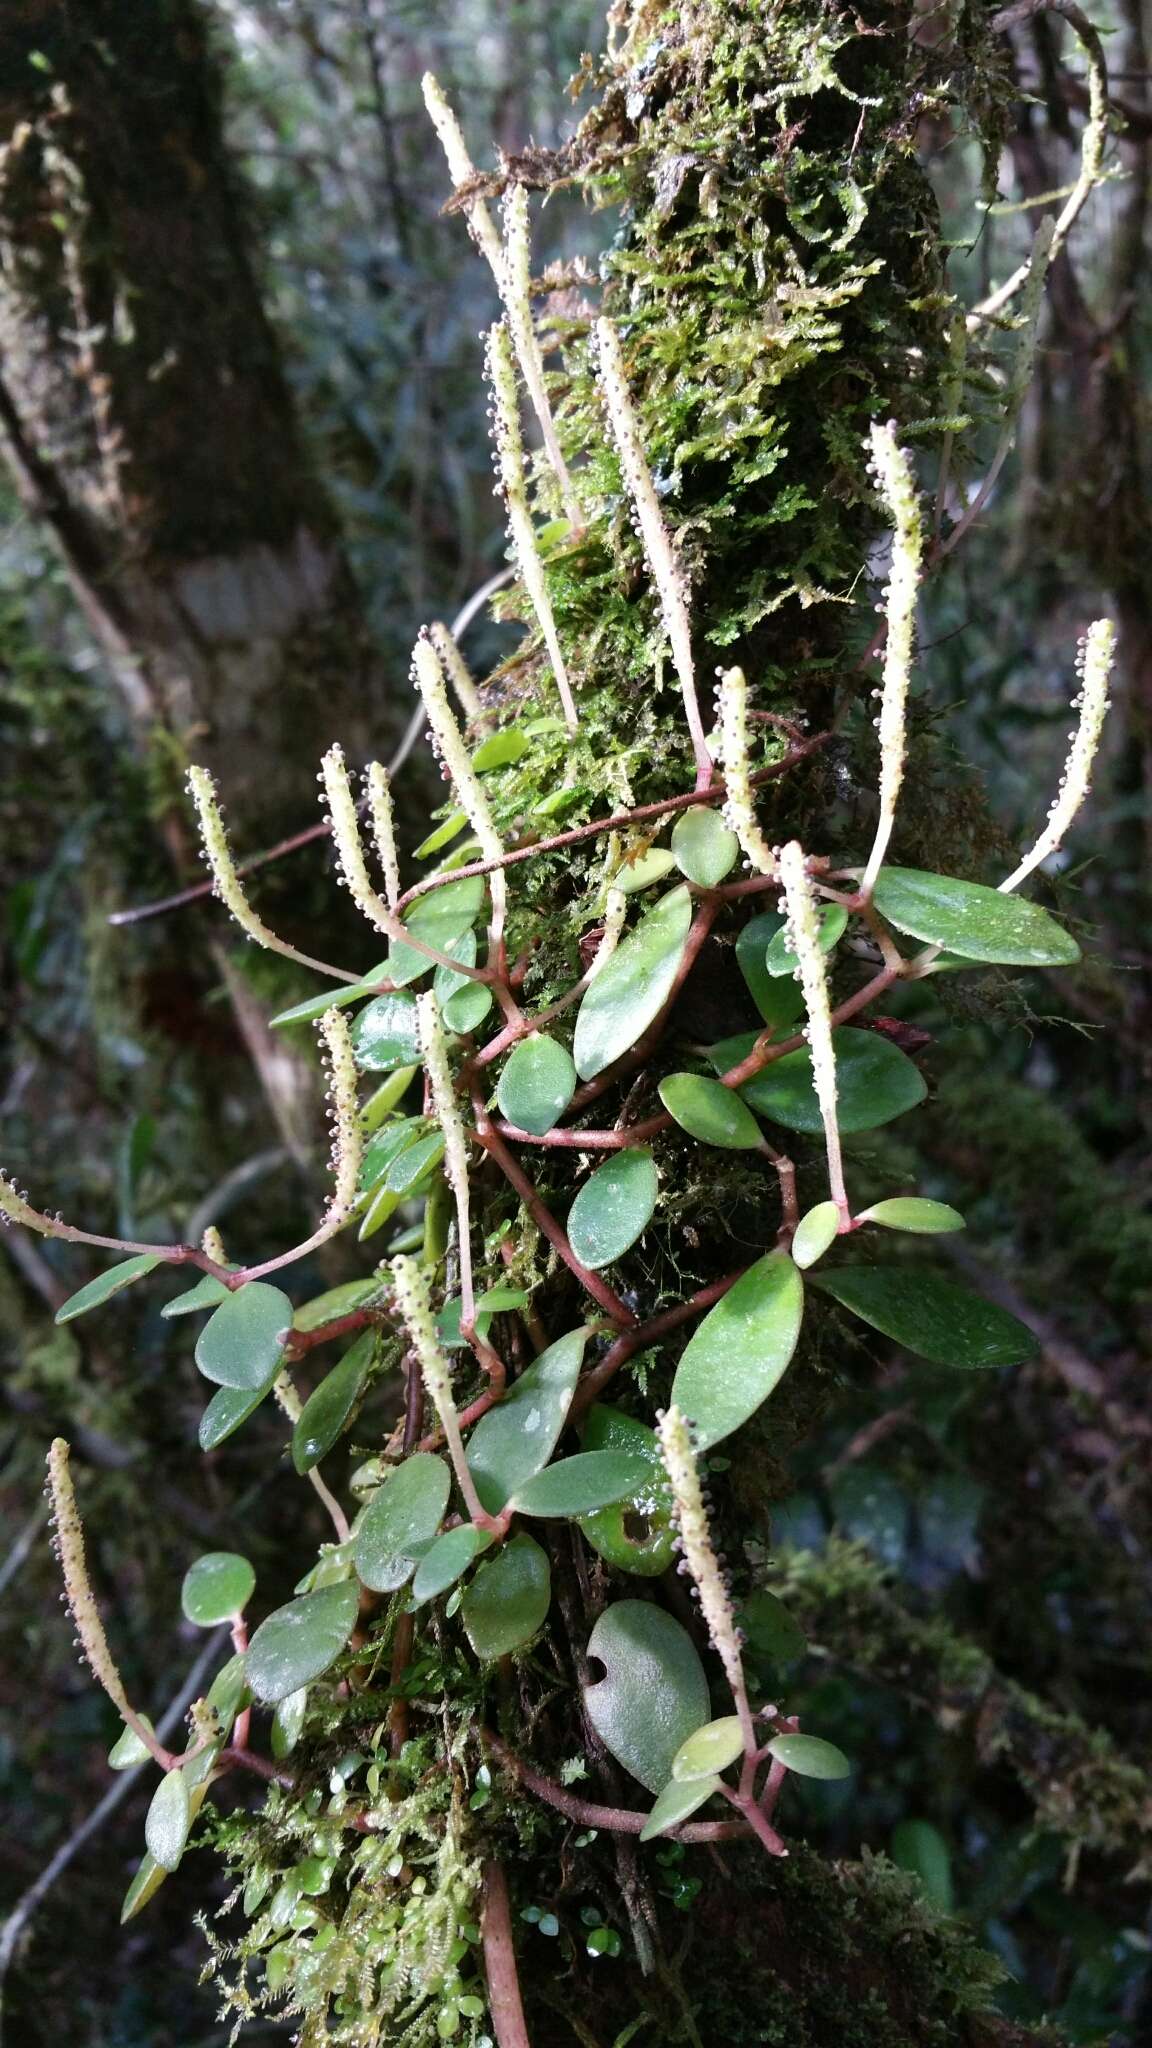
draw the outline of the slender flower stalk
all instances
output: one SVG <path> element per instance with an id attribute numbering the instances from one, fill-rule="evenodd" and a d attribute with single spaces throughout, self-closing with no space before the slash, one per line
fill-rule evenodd
<path id="1" fill-rule="evenodd" d="M 579 722 L 548 592 L 546 574 L 538 548 L 530 509 L 513 360 L 506 327 L 500 321 L 490 329 L 487 346 L 487 369 L 494 400 L 493 433 L 498 469 L 515 556 L 551 662 L 568 730 L 578 731 Z"/>
<path id="2" fill-rule="evenodd" d="M 450 703 L 444 672 L 430 637 L 421 632 L 413 650 L 413 677 L 425 705 L 435 747 L 461 807 L 465 812 L 486 861 L 502 861 L 504 849 L 483 790 L 469 758 L 468 749 Z M 492 916 L 489 931 L 493 965 L 499 955 L 506 912 L 507 884 L 502 866 L 493 870 L 490 881 Z"/>
<path id="3" fill-rule="evenodd" d="M 830 1194 L 840 1214 L 841 1232 L 850 1226 L 851 1214 L 845 1187 L 837 1109 L 837 1078 L 825 957 L 821 947 L 817 903 L 809 878 L 804 851 L 796 840 L 783 846 L 779 859 L 790 945 L 798 960 L 797 975 L 803 991 L 808 1018 L 804 1033 L 810 1049 L 813 1081 L 824 1127 Z"/>
<path id="4" fill-rule="evenodd" d="M 871 427 L 872 471 L 894 527 L 891 568 L 886 595 L 886 640 L 878 726 L 880 747 L 879 816 L 860 892 L 865 901 L 870 898 L 891 837 L 904 771 L 906 747 L 906 708 L 912 665 L 916 608 L 922 565 L 924 536 L 914 475 L 907 453 L 898 445 L 893 422 Z"/>
<path id="5" fill-rule="evenodd" d="M 756 820 L 753 791 L 750 774 L 747 720 L 747 686 L 743 669 L 735 667 L 720 673 L 717 691 L 717 726 L 715 735 L 726 791 L 723 810 L 726 821 L 736 835 L 742 850 L 753 869 L 768 877 L 777 872 L 777 861 Z"/>
<path id="6" fill-rule="evenodd" d="M 429 635 L 443 668 L 451 683 L 469 724 L 482 732 L 490 731 L 492 721 L 480 697 L 475 681 L 453 633 L 443 622 L 433 621 L 429 628 Z"/>
<path id="7" fill-rule="evenodd" d="M 461 1283 L 461 1328 L 468 1336 L 474 1331 L 475 1311 L 471 1250 L 470 1189 L 466 1135 L 448 1059 L 446 1037 L 435 995 L 429 989 L 418 998 L 417 1015 L 420 1045 L 434 1109 L 445 1141 L 445 1173 L 454 1198 L 457 1216 Z"/>
<path id="8" fill-rule="evenodd" d="M 342 1009 L 330 1008 L 317 1019 L 317 1029 L 328 1071 L 328 1111 L 332 1129 L 332 1189 L 326 1211 L 316 1231 L 304 1243 L 261 1264 L 244 1270 L 244 1280 L 258 1279 L 300 1259 L 334 1236 L 348 1221 L 356 1204 L 363 1151 L 363 1139 L 357 1089 L 357 1072 L 348 1021 Z"/>
<path id="9" fill-rule="evenodd" d="M 711 1642 L 723 1664 L 744 1733 L 746 1755 L 753 1756 L 758 1746 L 748 1698 L 737 1626 L 729 1593 L 713 1546 L 689 1424 L 679 1407 L 671 1406 L 658 1418 L 659 1445 L 672 1490 L 676 1520 L 686 1567 L 695 1584 Z"/>
<path id="10" fill-rule="evenodd" d="M 451 1385 L 450 1370 L 436 1331 L 425 1270 L 409 1257 L 402 1255 L 393 1261 L 391 1270 L 398 1309 L 443 1433 L 460 1490 L 473 1523 L 482 1528 L 492 1527 L 492 1520 L 482 1507 L 465 1457 L 458 1413 Z"/>
<path id="11" fill-rule="evenodd" d="M 700 715 L 684 579 L 660 506 L 642 442 L 639 423 L 630 393 L 619 338 L 610 320 L 599 319 L 595 329 L 605 407 L 637 519 L 649 568 L 656 586 L 661 612 L 680 686 L 697 768 L 697 788 L 707 788 L 711 782 L 713 769 Z"/>
<path id="12" fill-rule="evenodd" d="M 337 980 L 354 983 L 358 977 L 305 954 L 279 938 L 267 925 L 248 901 L 230 848 L 214 781 L 206 769 L 193 765 L 188 770 L 188 787 L 196 810 L 204 858 L 212 876 L 213 892 L 224 904 L 248 937 L 261 946 Z"/>
<path id="13" fill-rule="evenodd" d="M 998 889 L 1009 894 L 1038 866 L 1058 849 L 1089 792 L 1091 774 L 1109 704 L 1108 691 L 1116 644 L 1115 626 L 1106 618 L 1093 623 L 1079 645 L 1077 663 L 1080 688 L 1072 706 L 1080 712 L 1077 726 L 1070 735 L 1071 745 L 1055 798 L 1049 810 L 1047 821 L 1034 846 Z"/>

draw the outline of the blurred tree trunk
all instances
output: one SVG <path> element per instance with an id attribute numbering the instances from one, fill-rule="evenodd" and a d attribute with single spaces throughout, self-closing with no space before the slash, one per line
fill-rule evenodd
<path id="1" fill-rule="evenodd" d="M 382 680 L 330 504 L 312 472 L 248 250 L 244 204 L 223 141 L 220 73 L 197 0 L 10 0 L 0 19 L 0 435 L 24 505 L 53 532 L 86 615 L 142 730 L 159 728 L 216 770 L 249 845 L 266 841 L 301 814 L 300 771 L 338 734 L 354 748 L 382 723 Z"/>

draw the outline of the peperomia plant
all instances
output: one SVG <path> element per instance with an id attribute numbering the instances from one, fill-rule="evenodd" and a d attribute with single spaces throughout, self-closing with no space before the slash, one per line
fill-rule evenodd
<path id="1" fill-rule="evenodd" d="M 31 1230 L 126 1255 L 64 1305 L 66 1321 L 168 1265 L 200 1273 L 164 1314 L 202 1317 L 193 1358 L 210 1388 L 199 1441 L 211 1453 L 270 1396 L 285 1410 L 294 1469 L 323 1501 L 333 1532 L 288 1601 L 247 1632 L 255 1578 L 245 1558 L 217 1552 L 191 1563 L 182 1608 L 194 1624 L 230 1624 L 234 1652 L 193 1712 L 187 1748 L 170 1753 L 126 1696 L 90 1587 L 65 1444 L 48 1461 L 61 1564 L 84 1655 L 125 1723 L 112 1765 L 152 1758 L 160 1771 L 125 1915 L 139 1911 L 179 1861 L 206 1799 L 230 1772 L 265 1786 L 263 1811 L 222 1814 L 213 1825 L 247 1930 L 212 1949 L 237 2017 L 268 2007 L 301 2016 L 304 2042 L 529 2041 L 508 1897 L 526 1810 L 581 1830 L 563 1853 L 654 1837 L 786 1857 L 789 1829 L 777 1810 L 789 1775 L 841 1779 L 852 1767 L 836 1746 L 749 1688 L 738 1611 L 753 1585 L 747 1556 L 719 1559 L 701 1469 L 719 1487 L 813 1337 L 835 1346 L 841 1312 L 917 1356 L 959 1370 L 1011 1367 L 1033 1350 L 1022 1324 L 913 1255 L 905 1240 L 964 1228 L 956 1210 L 913 1189 L 858 1204 L 846 1139 L 910 1112 L 926 1094 L 916 1062 L 869 1014 L 896 991 L 977 965 L 1060 968 L 1077 960 L 1077 941 L 1019 886 L 1056 852 L 1086 795 L 1107 701 L 1113 629 L 1098 621 L 1082 642 L 1077 722 L 1062 784 L 1035 844 L 998 886 L 898 863 L 919 582 L 946 553 L 927 535 L 909 439 L 957 433 L 914 394 L 908 434 L 882 414 L 880 385 L 842 416 L 834 454 L 855 519 L 830 538 L 815 498 L 791 483 L 768 518 L 754 493 L 785 455 L 760 399 L 751 430 L 708 333 L 686 367 L 701 389 L 670 448 L 651 423 L 678 404 L 638 230 L 616 255 L 605 303 L 557 316 L 563 368 L 549 377 L 532 311 L 526 186 L 508 173 L 503 239 L 451 111 L 432 80 L 426 94 L 469 223 L 505 305 L 486 341 L 497 471 L 518 576 L 506 605 L 528 628 L 519 654 L 479 688 L 442 624 L 420 633 L 412 671 L 448 788 L 444 820 L 420 849 L 431 871 L 402 874 L 386 771 L 370 763 L 359 799 L 338 745 L 322 761 L 323 797 L 341 879 L 388 954 L 369 974 L 330 966 L 282 942 L 248 900 L 209 776 L 193 767 L 190 787 L 216 892 L 249 938 L 320 974 L 330 987 L 272 1020 L 284 1030 L 315 1020 L 329 1072 L 334 1185 L 325 1215 L 301 1244 L 243 1267 L 211 1231 L 202 1246 L 125 1244 L 49 1217 L 5 1183 L 1 1208 Z M 887 173 L 866 148 L 836 233 L 803 212 L 816 251 L 807 284 L 780 253 L 773 345 L 817 361 L 881 266 L 849 252 Z M 840 92 L 855 121 L 884 98 L 846 85 L 835 61 L 855 33 L 833 8 L 788 72 L 778 24 L 745 32 L 734 119 L 766 160 L 764 109 Z M 807 521 L 804 556 L 773 592 L 741 556 L 721 600 L 691 513 L 693 463 L 717 463 L 717 411 L 736 452 L 721 521 Z M 788 673 L 788 606 L 837 614 L 878 520 L 892 529 L 882 628 L 858 660 L 798 652 Z M 871 843 L 820 799 L 820 759 L 882 652 Z M 338 1232 L 364 1243 L 388 1229 L 387 1256 L 361 1279 L 299 1305 L 276 1283 Z M 351 1437 L 367 1390 L 398 1367 L 407 1383 L 402 1420 L 342 1487 L 320 1469 Z M 643 14 L 609 68 L 609 92 L 644 93 L 664 57 Z M 720 157 L 700 174 L 699 221 L 736 215 Z M 571 1752 L 559 1779 L 533 1762 L 535 1730 L 561 1718 Z M 610 1759 L 637 1788 L 602 1802 L 571 1787 Z M 644 1918 L 625 1886 L 621 1906 L 646 1967 Z M 352 1344 L 319 1380 L 311 1354 L 347 1336 Z M 1018 282 L 1036 303 L 1050 235 Z M 615 1954 L 621 1938 L 596 1920 L 589 1954 Z M 538 422 L 541 455 L 528 453 L 521 394 Z M 714 713 L 700 674 L 709 655 L 717 675 Z M 940 290 L 929 310 L 941 332 L 952 308 Z M 677 1551 L 699 1611 L 674 1586 Z"/>

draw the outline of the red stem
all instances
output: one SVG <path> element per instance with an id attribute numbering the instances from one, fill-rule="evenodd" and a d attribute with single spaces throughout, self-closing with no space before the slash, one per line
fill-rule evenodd
<path id="1" fill-rule="evenodd" d="M 524 2012 L 515 1956 L 508 1889 L 502 1865 L 492 1857 L 485 1863 L 481 1920 L 485 1977 L 487 1981 L 489 2009 L 500 2048 L 531 2048 Z"/>
<path id="2" fill-rule="evenodd" d="M 685 1322 L 709 1308 L 731 1288 L 747 1269 L 741 1269 L 705 1286 L 685 1302 L 663 1312 L 642 1325 L 619 1336 L 599 1364 L 581 1377 L 571 1405 L 569 1419 L 575 1421 L 597 1399 L 602 1389 L 628 1359 L 658 1341 Z"/>
<path id="3" fill-rule="evenodd" d="M 605 1311 L 616 1325 L 626 1327 L 635 1323 L 635 1317 L 609 1286 L 580 1261 L 573 1251 L 565 1231 L 548 1209 L 533 1184 L 524 1173 L 490 1124 L 483 1103 L 478 1096 L 473 1099 L 478 1124 L 472 1135 L 497 1163 L 541 1230 L 585 1289 Z"/>

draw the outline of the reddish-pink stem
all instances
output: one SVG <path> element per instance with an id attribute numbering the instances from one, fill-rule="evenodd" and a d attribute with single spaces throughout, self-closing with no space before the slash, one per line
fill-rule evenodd
<path id="1" fill-rule="evenodd" d="M 489 2010 L 500 2048 L 531 2048 L 523 2006 L 515 1955 L 508 1888 L 502 1865 L 493 1857 L 484 1866 L 481 1920 L 485 1979 L 487 1983 Z"/>
<path id="2" fill-rule="evenodd" d="M 473 1136 L 494 1160 L 528 1209 L 537 1225 L 584 1288 L 618 1326 L 627 1327 L 635 1323 L 635 1317 L 609 1286 L 580 1261 L 572 1249 L 566 1233 L 548 1209 L 533 1184 L 523 1172 L 491 1125 L 482 1101 L 478 1095 L 473 1099 L 477 1122 Z"/>
<path id="3" fill-rule="evenodd" d="M 642 1325 L 619 1336 L 601 1361 L 579 1380 L 570 1411 L 570 1419 L 576 1421 L 596 1399 L 622 1365 L 638 1352 L 648 1348 L 685 1322 L 702 1313 L 729 1291 L 746 1269 L 741 1269 L 705 1286 L 685 1302 L 658 1314 Z"/>

